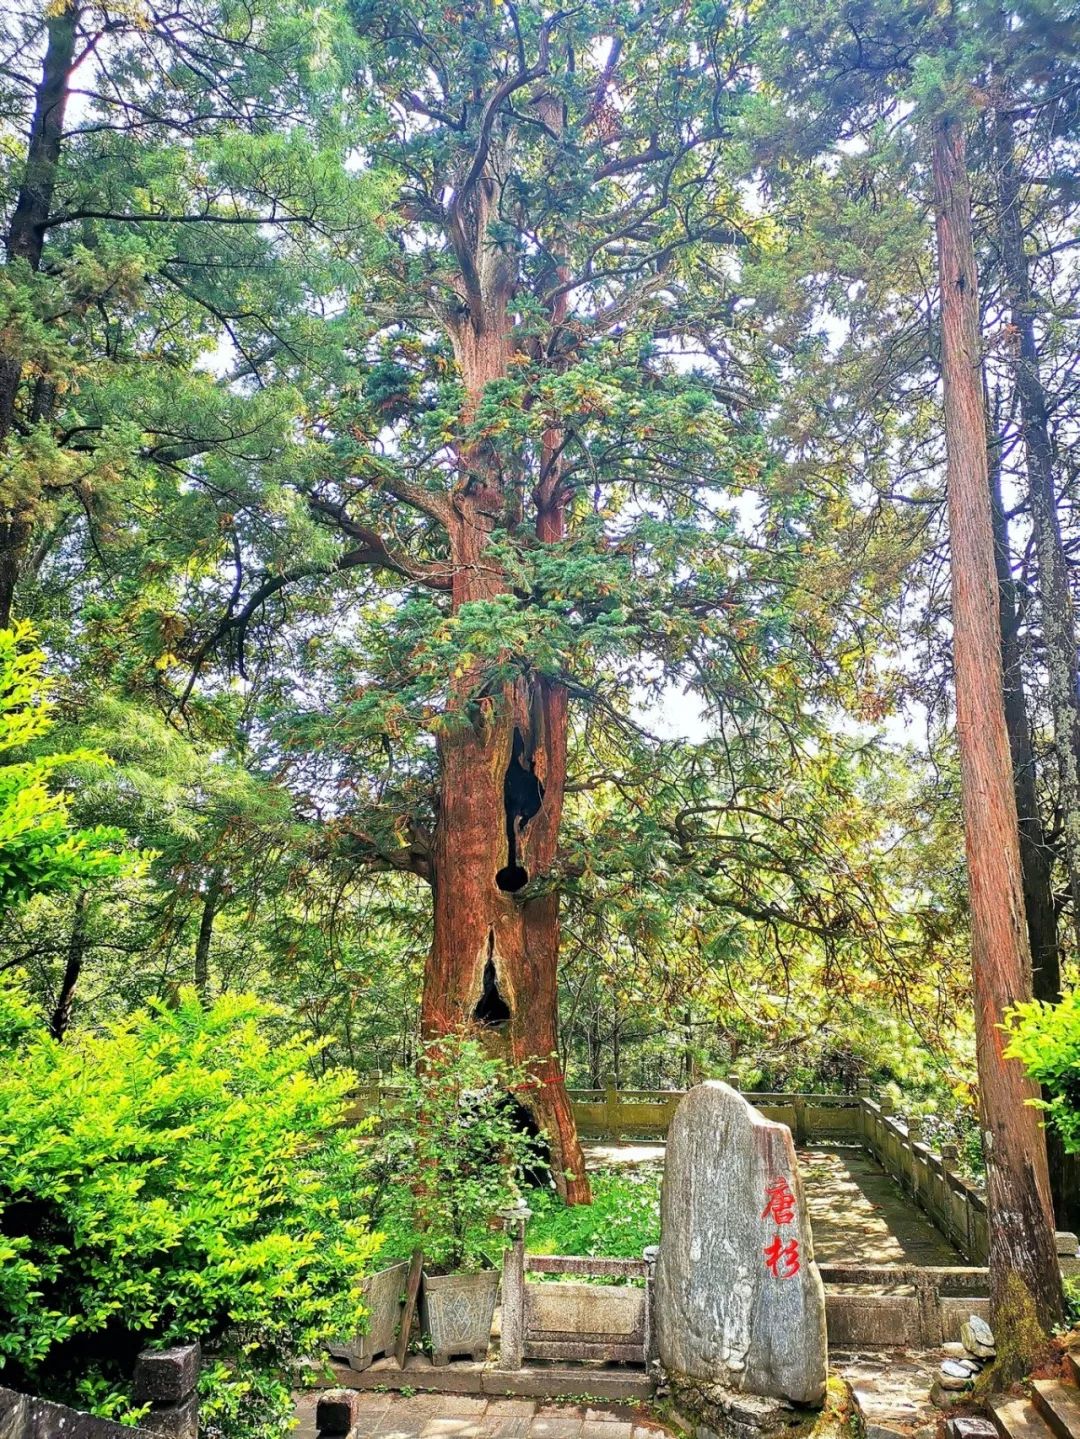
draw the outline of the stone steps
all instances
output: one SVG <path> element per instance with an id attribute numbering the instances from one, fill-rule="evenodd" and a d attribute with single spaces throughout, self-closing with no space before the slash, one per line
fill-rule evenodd
<path id="1" fill-rule="evenodd" d="M 1032 1382 L 1030 1398 L 1011 1398 L 993 1401 L 990 1406 L 993 1422 L 1001 1439 L 1080 1439 L 1080 1387 L 1057 1380 L 1038 1379 Z M 1075 1379 L 1080 1373 L 1080 1364 L 1070 1355 L 1067 1360 L 1068 1371 Z"/>
<path id="2" fill-rule="evenodd" d="M 1076 1387 L 1057 1380 L 1045 1380 L 1035 1379 L 1032 1384 L 1032 1403 L 1056 1439 L 1080 1439 L 1080 1391 Z"/>
<path id="3" fill-rule="evenodd" d="M 990 1406 L 993 1422 L 1002 1439 L 1052 1439 L 1050 1431 L 1031 1401 L 1023 1397 L 993 1401 Z"/>

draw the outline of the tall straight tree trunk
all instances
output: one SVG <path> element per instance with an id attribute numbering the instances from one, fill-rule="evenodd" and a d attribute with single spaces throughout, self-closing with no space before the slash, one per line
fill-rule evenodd
<path id="1" fill-rule="evenodd" d="M 223 879 L 221 871 L 215 868 L 210 875 L 204 895 L 194 953 L 193 972 L 194 984 L 204 1002 L 209 999 L 209 961 L 214 925 L 222 893 Z"/>
<path id="2" fill-rule="evenodd" d="M 54 10 L 47 22 L 47 42 L 40 80 L 36 88 L 33 118 L 21 183 L 6 240 L 7 266 L 22 264 L 35 273 L 40 269 L 47 223 L 55 187 L 77 34 L 78 6 L 72 2 Z M 0 628 L 11 623 L 15 588 L 33 531 L 33 517 L 25 499 L 0 493 Z M 23 372 L 23 355 L 4 350 L 0 342 L 0 449 L 15 425 L 17 400 Z M 42 403 L 35 405 L 35 418 L 44 418 L 53 399 L 48 386 L 42 386 Z"/>
<path id="3" fill-rule="evenodd" d="M 454 679 L 438 743 L 440 766 L 439 807 L 434 846 L 434 932 L 424 976 L 421 1028 L 426 1038 L 469 1026 L 483 1037 L 489 1050 L 527 1068 L 533 1082 L 516 1096 L 548 1138 L 556 1186 L 567 1203 L 588 1203 L 591 1195 L 558 1053 L 559 894 L 555 888 L 528 889 L 530 880 L 542 880 L 554 866 L 566 784 L 568 713 L 565 687 L 542 676 L 524 676 L 493 694 L 476 694 L 478 675 L 472 669 Z M 463 262 L 461 314 L 447 321 L 467 398 L 463 420 L 471 422 L 487 385 L 507 376 L 514 351 L 510 303 L 515 281 L 514 262 L 488 241 L 486 231 L 496 205 L 497 183 L 487 176 L 476 186 L 469 238 L 460 219 L 456 239 Z M 452 568 L 451 609 L 507 593 L 508 581 L 490 545 L 490 534 L 527 487 L 524 476 L 508 478 L 485 441 L 462 444 L 448 525 Z M 536 538 L 545 543 L 558 542 L 565 530 L 556 435 L 545 434 L 534 489 Z"/>
<path id="4" fill-rule="evenodd" d="M 1044 1136 L 1031 1101 L 1039 1094 L 1018 1062 L 1003 1058 L 1002 1014 L 1009 1006 L 1030 996 L 1030 957 L 1025 926 L 1016 805 L 1004 708 L 998 590 L 991 511 L 981 357 L 977 275 L 971 231 L 970 190 L 962 122 L 944 115 L 934 122 L 932 155 L 940 290 L 952 587 L 953 646 L 962 791 L 971 917 L 973 983 L 981 1113 L 987 1177 L 992 1312 L 1003 1376 L 1020 1375 L 1040 1356 L 1063 1312 Z"/>
<path id="5" fill-rule="evenodd" d="M 1036 554 L 1055 757 L 1057 763 L 1063 846 L 1071 896 L 1074 932 L 1080 948 L 1080 691 L 1074 611 L 1057 510 L 1052 448 L 1034 324 L 1034 306 L 1024 245 L 1012 120 L 1006 108 L 999 107 L 995 116 L 995 143 L 997 164 L 999 241 L 1013 333 L 1013 368 L 1019 406 Z"/>
<path id="6" fill-rule="evenodd" d="M 1038 808 L 1035 780 L 1036 770 L 1022 670 L 1018 612 L 1016 604 L 1007 521 L 1001 494 L 1000 455 L 995 445 L 989 452 L 991 508 L 998 586 L 1005 715 L 1013 770 L 1013 783 L 1017 812 L 1025 915 L 1032 966 L 1033 997 L 1053 1000 L 1060 997 L 1060 962 L 1056 914 L 1052 883 L 1052 856 Z"/>
<path id="7" fill-rule="evenodd" d="M 1052 855 L 1039 812 L 1035 781 L 1036 772 L 1022 671 L 1018 616 L 1012 572 L 1007 519 L 1001 495 L 1000 451 L 993 441 L 989 449 L 991 508 L 998 579 L 1004 687 L 1004 709 L 1013 767 L 1013 784 L 1017 810 L 1024 906 L 1032 965 L 1032 996 L 1052 1003 L 1060 998 L 1060 958 L 1052 876 Z M 1051 1193 L 1057 1226 L 1067 1230 L 1080 1221 L 1080 1160 L 1065 1153 L 1063 1142 L 1055 1129 L 1047 1128 L 1045 1132 Z"/>

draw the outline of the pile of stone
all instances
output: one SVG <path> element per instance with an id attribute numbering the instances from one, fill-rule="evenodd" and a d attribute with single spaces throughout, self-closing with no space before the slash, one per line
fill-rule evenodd
<path id="1" fill-rule="evenodd" d="M 996 1357 L 996 1348 L 993 1334 L 988 1324 L 976 1315 L 972 1315 L 961 1327 L 961 1343 L 946 1343 L 943 1347 L 946 1356 L 939 1368 L 937 1378 L 930 1397 L 943 1407 L 963 1401 L 983 1368 Z"/>

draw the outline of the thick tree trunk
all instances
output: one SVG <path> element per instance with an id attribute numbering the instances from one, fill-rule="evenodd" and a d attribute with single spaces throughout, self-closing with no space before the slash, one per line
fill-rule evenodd
<path id="1" fill-rule="evenodd" d="M 1080 945 L 1080 684 L 1073 605 L 1057 510 L 1052 449 L 1034 325 L 1034 305 L 1024 247 L 1012 122 L 1007 110 L 999 108 L 995 118 L 995 143 L 997 155 L 999 241 L 1013 332 L 1013 368 L 1020 414 L 1036 553 L 1055 756 L 1057 763 L 1063 846 L 1072 904 L 1074 932 Z"/>
<path id="2" fill-rule="evenodd" d="M 467 1025 L 481 1033 L 492 1051 L 527 1068 L 535 1081 L 516 1096 L 548 1138 L 555 1184 L 567 1203 L 589 1203 L 591 1195 L 558 1053 L 559 896 L 556 889 L 541 887 L 555 860 L 566 779 L 568 718 L 566 688 L 544 677 L 521 678 L 498 694 L 476 695 L 476 675 L 467 672 L 454 681 L 439 743 L 440 783 L 434 862 L 434 936 L 425 972 L 421 1024 L 425 1038 Z M 483 181 L 475 192 L 474 251 L 466 267 L 476 276 L 474 290 L 461 283 L 469 304 L 449 326 L 467 397 L 464 419 L 471 420 L 487 384 L 508 374 L 514 345 L 508 303 L 515 282 L 511 263 L 485 237 L 495 186 Z M 452 608 L 505 593 L 508 582 L 488 543 L 491 532 L 512 502 L 512 490 L 494 454 L 482 442 L 460 447 L 451 521 Z M 564 525 L 556 436 L 544 436 L 535 488 L 537 539 L 548 544 L 562 538 Z"/>
<path id="3" fill-rule="evenodd" d="M 7 263 L 22 262 L 34 273 L 40 268 L 47 223 L 52 202 L 63 135 L 63 126 L 75 49 L 79 9 L 71 3 L 52 14 L 47 23 L 48 37 L 41 78 L 35 92 L 35 104 L 22 179 L 6 241 Z M 11 623 L 16 585 L 33 530 L 32 513 L 24 501 L 11 503 L 8 497 L 0 496 L 0 628 Z M 5 441 L 14 424 L 23 370 L 22 355 L 0 351 L 0 446 Z"/>
<path id="4" fill-rule="evenodd" d="M 463 717 L 440 741 L 441 774 L 439 823 L 436 837 L 434 939 L 425 975 L 422 1028 L 428 1038 L 465 1025 L 479 1030 L 492 1051 L 526 1067 L 536 1082 L 517 1096 L 549 1137 L 557 1186 L 569 1203 L 588 1202 L 590 1196 L 574 1122 L 558 1059 L 557 992 L 559 946 L 558 894 L 555 890 L 524 896 L 520 892 L 532 877 L 542 877 L 553 863 L 565 785 L 566 733 L 565 693 L 538 680 L 531 685 L 522 682 L 509 693 L 479 701 L 473 718 Z"/>
<path id="5" fill-rule="evenodd" d="M 1025 928 L 1016 806 L 1004 709 L 998 587 L 994 553 L 981 364 L 977 276 L 971 232 L 970 193 L 963 128 L 957 120 L 942 117 L 933 124 L 933 170 L 941 305 L 942 363 L 945 403 L 957 724 L 970 898 L 976 1035 L 989 1216 L 992 1311 L 1000 1365 L 1006 1376 L 1023 1372 L 1039 1357 L 1063 1311 L 1044 1138 L 1032 1101 L 1038 1093 L 1018 1062 L 1004 1060 L 1001 1018 L 1007 1007 L 1030 996 L 1030 957 Z"/>

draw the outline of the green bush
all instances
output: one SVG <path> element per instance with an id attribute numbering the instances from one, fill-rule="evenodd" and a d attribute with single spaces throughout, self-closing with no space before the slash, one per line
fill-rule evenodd
<path id="1" fill-rule="evenodd" d="M 428 1271 L 470 1271 L 496 1264 L 504 1246 L 497 1222 L 498 1211 L 518 1201 L 522 1171 L 537 1159 L 535 1145 L 521 1127 L 521 1115 L 513 1091 L 529 1083 L 528 1075 L 485 1053 L 476 1039 L 454 1034 L 428 1043 L 415 1072 L 408 1074 L 385 1108 L 371 1159 L 375 1220 L 386 1236 L 386 1257 L 403 1258 L 417 1245 L 423 1248 Z"/>
<path id="2" fill-rule="evenodd" d="M 118 851 L 125 835 L 118 828 L 103 826 L 80 830 L 72 826 L 68 796 L 54 787 L 55 772 L 68 765 L 108 765 L 106 756 L 86 749 L 65 753 L 41 754 L 15 762 L 0 760 L 0 912 L 13 903 L 23 902 L 38 894 L 67 891 L 96 880 L 132 871 L 138 858 Z M 0 753 L 25 750 L 49 731 L 53 720 L 42 651 L 33 647 L 33 630 L 23 621 L 10 628 L 0 628 Z"/>
<path id="3" fill-rule="evenodd" d="M 1048 1121 L 1059 1132 L 1067 1152 L 1080 1153 L 1080 991 L 1073 991 L 1056 1004 L 1034 1001 L 1017 1005 L 1006 1014 L 1003 1027 L 1009 1035 L 1006 1057 L 1021 1060 L 1031 1078 L 1043 1086 L 1045 1098 L 1036 1102 L 1047 1112 Z"/>
<path id="4" fill-rule="evenodd" d="M 329 1337 L 359 1328 L 358 1284 L 378 1245 L 361 1214 L 360 1136 L 341 1128 L 342 1100 L 354 1081 L 345 1073 L 315 1078 L 316 1045 L 278 1034 L 277 1014 L 249 997 L 226 996 L 205 1010 L 192 990 L 183 992 L 176 1007 L 154 1006 L 99 1035 L 83 1034 L 62 1045 L 48 1037 L 9 980 L 0 986 L 0 1359 L 3 1382 L 99 1412 L 131 1418 L 129 1379 L 140 1348 L 200 1339 L 205 1353 L 201 1389 L 202 1435 L 265 1439 L 287 1432 L 300 1359 L 318 1352 Z"/>

